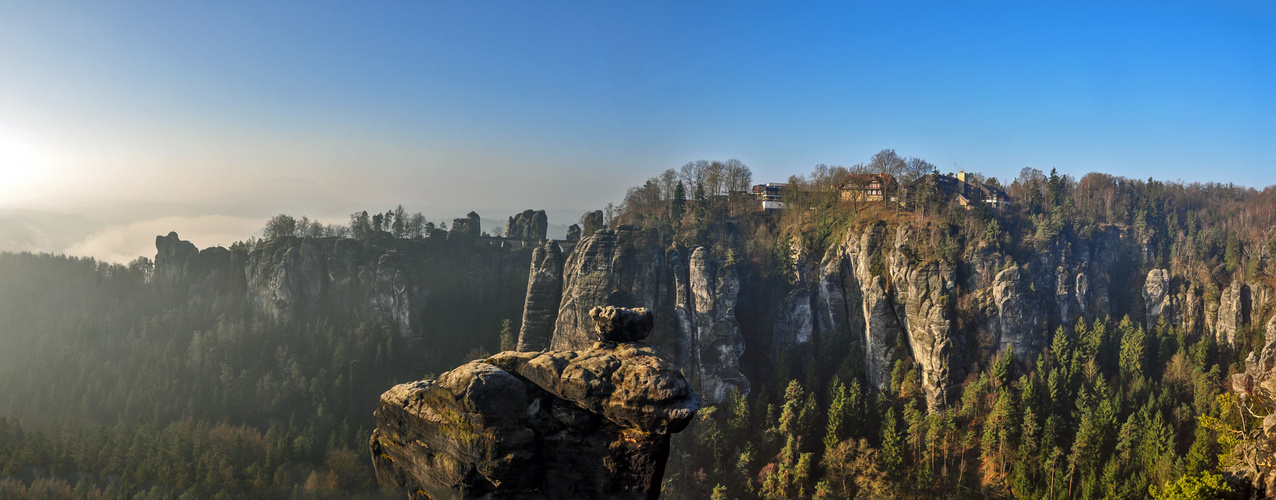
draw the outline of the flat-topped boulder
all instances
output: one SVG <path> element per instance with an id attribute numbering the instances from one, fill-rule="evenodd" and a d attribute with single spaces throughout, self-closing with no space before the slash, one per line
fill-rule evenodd
<path id="1" fill-rule="evenodd" d="M 653 347 L 637 343 L 600 342 L 590 349 L 575 351 L 505 352 L 457 367 L 433 380 L 401 384 L 384 393 L 374 416 L 377 423 L 369 445 L 380 484 L 408 488 L 410 498 L 633 498 L 658 498 L 672 433 L 685 429 L 699 408 L 699 400 L 677 368 Z"/>

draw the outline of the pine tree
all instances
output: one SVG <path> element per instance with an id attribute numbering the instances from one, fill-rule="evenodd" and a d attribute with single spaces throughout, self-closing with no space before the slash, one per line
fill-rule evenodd
<path id="1" fill-rule="evenodd" d="M 680 180 L 675 187 L 673 195 L 671 200 L 669 213 L 671 222 L 675 228 L 679 227 L 683 216 L 685 212 L 686 198 L 686 193 L 682 182 Z"/>
<path id="2" fill-rule="evenodd" d="M 904 447 L 904 437 L 902 431 L 898 430 L 897 418 L 894 409 L 890 407 L 883 417 L 881 429 L 882 455 L 885 472 L 892 478 L 898 478 L 903 471 Z"/>
<path id="3" fill-rule="evenodd" d="M 1138 378 L 1146 376 L 1144 370 L 1146 351 L 1146 334 L 1143 328 L 1137 325 L 1126 316 L 1118 326 L 1118 334 L 1121 339 L 1119 364 L 1121 379 L 1128 384 Z"/>
<path id="4" fill-rule="evenodd" d="M 826 449 L 830 449 L 847 437 L 844 431 L 851 410 L 849 398 L 845 385 L 841 382 L 840 378 L 835 375 L 830 385 L 830 401 L 827 414 L 827 427 L 823 444 Z"/>

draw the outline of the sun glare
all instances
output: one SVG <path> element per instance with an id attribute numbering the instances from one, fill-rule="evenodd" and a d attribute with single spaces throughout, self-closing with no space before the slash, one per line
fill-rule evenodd
<path id="1" fill-rule="evenodd" d="M 37 201 L 56 180 L 60 169 L 45 151 L 7 131 L 0 132 L 0 206 L 29 201 Z"/>

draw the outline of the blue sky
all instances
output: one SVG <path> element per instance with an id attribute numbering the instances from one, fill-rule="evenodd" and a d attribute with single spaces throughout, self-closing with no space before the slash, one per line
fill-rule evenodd
<path id="1" fill-rule="evenodd" d="M 437 214 L 541 208 L 579 211 L 618 201 L 627 187 L 690 160 L 739 158 L 753 169 L 757 181 L 781 180 L 820 163 L 852 165 L 885 148 L 927 159 L 944 170 L 966 169 L 1005 179 L 1027 166 L 1075 175 L 1099 171 L 1136 178 L 1235 183 L 1260 187 L 1276 182 L 1276 2 L 1128 3 L 980 2 L 477 2 L 330 3 L 326 2 L 15 2 L 0 7 L 0 208 L 53 210 L 109 218 L 100 207 L 134 206 L 154 216 L 227 216 L 255 220 L 278 211 L 336 218 L 357 208 L 398 204 Z"/>

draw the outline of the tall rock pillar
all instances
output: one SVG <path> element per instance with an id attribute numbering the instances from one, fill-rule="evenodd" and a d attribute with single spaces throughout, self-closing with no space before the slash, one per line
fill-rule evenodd
<path id="1" fill-rule="evenodd" d="M 542 246 L 533 251 L 523 317 L 517 347 L 518 351 L 539 351 L 549 347 L 552 339 L 562 293 L 562 282 L 564 259 L 559 245 L 554 240 L 549 240 Z"/>

